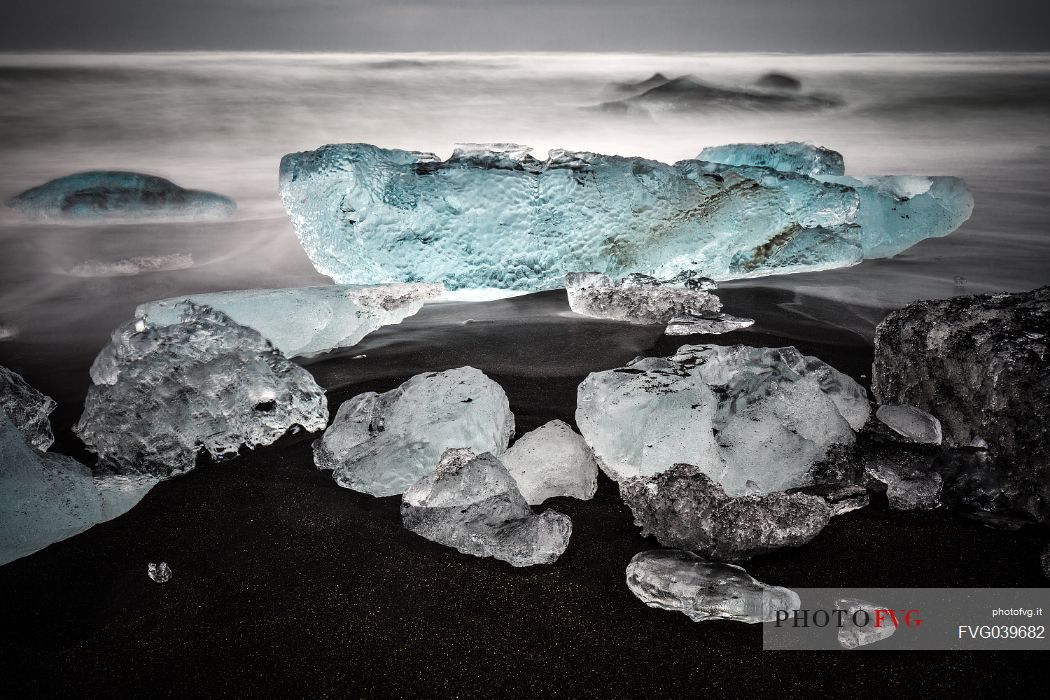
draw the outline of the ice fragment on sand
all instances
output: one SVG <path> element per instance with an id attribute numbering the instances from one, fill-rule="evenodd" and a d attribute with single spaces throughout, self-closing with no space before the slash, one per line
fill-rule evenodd
<path id="1" fill-rule="evenodd" d="M 185 189 L 163 178 L 139 173 L 118 171 L 87 171 L 58 178 L 24 192 L 8 200 L 7 205 L 30 217 L 48 220 L 99 218 L 211 218 L 229 216 L 235 211 L 237 205 L 229 197 L 209 192 Z"/>
<path id="2" fill-rule="evenodd" d="M 193 469 L 198 451 L 207 450 L 216 460 L 236 455 L 242 444 L 251 448 L 272 443 L 297 425 L 311 432 L 324 429 L 329 415 L 324 392 L 305 370 L 289 361 L 255 330 L 238 324 L 222 312 L 189 303 L 177 306 L 174 322 L 161 326 L 139 318 L 114 330 L 110 344 L 99 353 L 90 370 L 94 385 L 88 390 L 84 412 L 74 430 L 90 449 L 98 454 L 101 469 L 124 474 L 146 474 L 164 478 Z"/>
<path id="3" fill-rule="evenodd" d="M 155 583 L 165 583 L 171 579 L 172 575 L 172 571 L 165 561 L 158 564 L 152 562 L 148 564 L 148 575 Z"/>
<path id="4" fill-rule="evenodd" d="M 721 309 L 721 303 L 717 296 L 700 288 L 666 285 L 649 275 L 633 274 L 621 280 L 614 280 L 603 274 L 594 272 L 576 272 L 565 275 L 565 282 L 570 308 L 578 314 L 599 318 L 626 321 L 637 324 L 664 324 L 676 316 L 699 315 L 707 313 L 715 314 Z"/>
<path id="5" fill-rule="evenodd" d="M 591 498 L 596 491 L 598 469 L 593 456 L 582 437 L 561 420 L 554 420 L 522 436 L 502 455 L 501 460 L 518 485 L 519 490 L 529 504 L 536 505 L 551 497 L 566 496 L 586 500 Z"/>
<path id="6" fill-rule="evenodd" d="M 131 276 L 149 272 L 168 271 L 187 269 L 193 267 L 194 263 L 192 256 L 187 253 L 175 253 L 177 254 L 154 256 L 139 256 L 111 261 L 87 260 L 72 267 L 66 272 L 72 276 L 83 277 L 108 277 Z"/>
<path id="7" fill-rule="evenodd" d="M 723 313 L 715 314 L 683 316 L 671 318 L 665 330 L 665 334 L 674 336 L 696 334 L 721 334 L 749 327 L 754 324 L 754 320 L 738 317 Z"/>
<path id="8" fill-rule="evenodd" d="M 479 370 L 468 366 L 441 372 L 430 372 L 416 375 L 398 387 L 382 394 L 370 392 L 355 396 L 340 406 L 331 425 L 314 445 L 314 461 L 318 468 L 333 470 L 333 477 L 340 486 L 378 496 L 400 494 L 422 477 L 432 472 L 445 450 L 458 447 L 500 455 L 505 451 L 514 432 L 514 417 L 504 390 Z"/>
<path id="9" fill-rule="evenodd" d="M 754 579 L 742 568 L 729 564 L 710 562 L 690 552 L 664 549 L 641 552 L 633 557 L 627 568 L 627 584 L 633 594 L 651 607 L 680 612 L 696 622 L 711 620 L 731 620 L 748 623 L 774 622 L 778 612 L 798 610 L 801 604 L 799 596 L 789 589 L 765 584 Z"/>
<path id="10" fill-rule="evenodd" d="M 620 482 L 620 491 L 624 501 L 630 508 L 643 535 L 653 535 L 662 545 L 695 551 L 717 560 L 736 561 L 784 547 L 803 545 L 817 535 L 829 522 L 832 510 L 822 498 L 801 493 L 770 493 L 763 496 L 749 495 L 730 498 L 720 486 L 693 465 L 678 464 L 658 475 L 634 477 Z"/>
<path id="11" fill-rule="evenodd" d="M 147 479 L 128 479 L 121 477 L 95 478 L 88 468 L 69 457 L 41 451 L 33 447 L 4 413 L 0 411 L 0 564 L 28 555 L 54 542 L 68 538 L 96 524 L 120 515 L 139 501 L 155 482 Z"/>
<path id="12" fill-rule="evenodd" d="M 336 285 L 298 288 L 242 290 L 190 295 L 141 304 L 136 310 L 136 316 L 158 325 L 174 323 L 179 315 L 178 305 L 186 301 L 213 308 L 228 315 L 236 323 L 255 329 L 274 344 L 286 357 L 307 356 L 355 345 L 366 335 L 382 326 L 397 323 L 419 311 L 424 302 L 441 294 L 442 286 L 433 284 L 391 284 L 387 285 Z"/>
<path id="13" fill-rule="evenodd" d="M 854 442 L 853 430 L 862 427 L 870 411 L 864 388 L 815 357 L 801 355 L 795 348 L 754 348 L 746 346 L 684 345 L 670 358 L 639 358 L 622 368 L 590 374 L 579 387 L 576 422 L 602 469 L 617 482 L 633 476 L 657 474 L 677 463 L 694 464 L 733 496 L 784 490 L 810 483 L 809 470 L 835 444 Z"/>
<path id="14" fill-rule="evenodd" d="M 31 445 L 41 450 L 48 450 L 54 439 L 48 415 L 57 407 L 57 403 L 50 397 L 40 392 L 28 384 L 20 375 L 0 365 L 0 413 L 6 414 L 16 428 L 22 432 Z"/>
<path id="15" fill-rule="evenodd" d="M 884 606 L 877 605 L 866 601 L 851 598 L 836 600 L 836 609 L 846 611 L 842 618 L 843 624 L 838 630 L 837 635 L 838 642 L 841 647 L 848 650 L 876 643 L 893 635 L 897 627 L 888 620 L 884 620 L 880 626 L 876 626 L 877 619 L 875 610 L 887 610 Z"/>
<path id="16" fill-rule="evenodd" d="M 401 510 L 404 527 L 426 538 L 478 557 L 494 557 L 519 567 L 554 562 L 567 547 L 572 527 L 568 516 L 549 510 L 536 516 L 519 491 L 514 479 L 500 461 L 489 453 L 477 455 L 470 449 L 450 449 L 445 452 L 433 472 L 414 483 L 403 495 Z"/>

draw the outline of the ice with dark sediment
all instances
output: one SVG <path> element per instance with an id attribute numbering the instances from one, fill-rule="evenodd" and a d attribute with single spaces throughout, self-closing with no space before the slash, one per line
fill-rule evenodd
<path id="1" fill-rule="evenodd" d="M 763 494 L 811 484 L 810 469 L 834 445 L 854 442 L 854 429 L 862 428 L 870 413 L 866 391 L 856 382 L 815 357 L 802 355 L 796 348 L 755 348 L 747 346 L 683 345 L 671 358 L 641 357 L 620 368 L 590 374 L 578 388 L 576 423 L 596 456 L 600 467 L 614 480 L 657 474 L 677 463 L 693 464 L 732 495 Z"/>
<path id="2" fill-rule="evenodd" d="M 500 459 L 516 482 L 525 500 L 533 506 L 551 497 L 565 496 L 586 500 L 592 498 L 597 488 L 598 467 L 590 450 L 583 438 L 562 421 L 556 420 L 547 423 L 517 439 Z"/>
<path id="3" fill-rule="evenodd" d="M 412 484 L 433 471 L 446 449 L 468 448 L 479 454 L 488 452 L 498 456 L 505 452 L 514 433 L 514 420 L 506 393 L 480 370 L 468 366 L 441 372 L 429 372 L 416 375 L 395 389 L 380 394 L 369 392 L 352 397 L 340 406 L 331 424 L 314 444 L 314 462 L 318 468 L 333 470 L 333 477 L 340 486 L 378 496 L 400 495 Z"/>
<path id="4" fill-rule="evenodd" d="M 54 440 L 49 418 L 50 413 L 57 407 L 57 402 L 28 384 L 20 375 L 5 367 L 0 366 L 0 412 L 6 415 L 17 429 L 21 431 L 31 445 L 41 450 L 47 450 Z"/>
<path id="5" fill-rule="evenodd" d="M 668 281 L 683 273 L 726 279 L 841 267 L 874 256 L 891 255 L 923 239 L 948 234 L 968 218 L 973 202 L 962 181 L 949 177 L 855 178 L 828 176 L 814 177 L 757 166 L 735 166 L 690 159 L 670 165 L 647 159 L 553 150 L 543 160 L 533 157 L 527 147 L 507 144 L 463 146 L 445 161 L 432 154 L 381 148 L 366 144 L 341 144 L 284 156 L 280 170 L 280 193 L 297 235 L 316 268 L 339 283 L 370 284 L 395 281 L 442 282 L 450 290 L 491 289 L 520 293 L 560 287 L 566 273 L 589 269 L 617 278 L 636 272 Z"/>
<path id="6" fill-rule="evenodd" d="M 906 463 L 895 463 L 883 460 L 876 460 L 867 467 L 866 474 L 871 480 L 885 489 L 889 507 L 896 510 L 928 510 L 937 508 L 941 506 L 942 476 L 931 469 L 921 469 Z"/>
<path id="7" fill-rule="evenodd" d="M 840 646 L 844 649 L 851 650 L 861 646 L 867 646 L 892 636 L 896 630 L 896 626 L 884 615 L 885 619 L 880 620 L 876 614 L 876 610 L 887 610 L 884 606 L 853 598 L 837 599 L 835 606 L 835 610 L 842 610 L 846 613 L 842 618 L 842 623 L 837 632 L 837 639 Z"/>
<path id="8" fill-rule="evenodd" d="M 914 406 L 885 404 L 878 407 L 876 414 L 877 419 L 899 437 L 911 442 L 936 445 L 942 442 L 942 428 L 940 422 L 936 417 L 925 411 Z"/>
<path id="9" fill-rule="evenodd" d="M 166 562 L 154 563 L 148 563 L 147 572 L 150 579 L 157 583 L 167 583 L 172 577 L 172 570 Z"/>
<path id="10" fill-rule="evenodd" d="M 810 176 L 840 176 L 845 174 L 844 157 L 837 151 L 801 142 L 783 142 L 781 143 L 742 143 L 704 148 L 697 156 L 697 160 L 741 166 L 759 166 L 781 171 L 797 173 Z"/>
<path id="11" fill-rule="evenodd" d="M 166 179 L 141 173 L 118 171 L 86 171 L 58 178 L 28 190 L 8 200 L 7 205 L 28 217 L 45 220 L 124 219 L 169 218 L 219 218 L 231 215 L 237 207 L 231 198 L 211 192 L 185 189 Z"/>
<path id="12" fill-rule="evenodd" d="M 97 452 L 99 469 L 122 474 L 167 477 L 193 469 L 198 452 L 207 451 L 215 460 L 235 456 L 241 448 L 270 444 L 292 429 L 322 430 L 328 422 L 327 397 L 307 371 L 289 361 L 257 331 L 237 323 L 220 311 L 186 302 L 176 307 L 177 317 L 161 326 L 137 318 L 117 328 L 90 368 L 93 385 L 88 390 L 84 411 L 74 430 L 92 452 Z"/>
<path id="13" fill-rule="evenodd" d="M 237 323 L 254 329 L 268 339 L 287 357 L 310 356 L 357 344 L 367 334 L 385 325 L 395 324 L 418 312 L 425 302 L 441 295 L 442 287 L 436 284 L 388 284 L 384 285 L 336 285 L 296 288 L 239 290 L 189 295 L 145 303 L 136 308 L 136 316 L 154 324 L 173 323 L 179 316 L 179 305 L 187 301 L 213 308 L 227 315 Z"/>
<path id="14" fill-rule="evenodd" d="M 474 556 L 500 559 L 518 567 L 552 563 L 565 551 L 573 526 L 568 516 L 549 510 L 538 515 L 533 512 L 518 489 L 516 482 L 498 458 L 488 453 L 476 454 L 470 449 L 448 449 L 430 473 L 411 485 L 403 495 L 401 508 L 402 520 L 406 528 L 426 538 Z"/>
<path id="15" fill-rule="evenodd" d="M 641 527 L 643 535 L 651 535 L 664 546 L 691 550 L 720 561 L 738 561 L 781 548 L 799 546 L 809 542 L 829 523 L 832 509 L 822 498 L 808 494 L 775 492 L 764 495 L 728 496 L 718 484 L 693 465 L 677 464 L 660 474 L 635 477 L 619 482 L 621 496 L 633 513 L 636 525 Z"/>
<path id="16" fill-rule="evenodd" d="M 678 550 L 664 549 L 641 552 L 634 556 L 628 565 L 626 575 L 628 587 L 635 596 L 651 607 L 683 613 L 696 622 L 712 620 L 729 620 L 749 623 L 774 622 L 778 612 L 791 612 L 800 608 L 801 602 L 798 594 L 786 588 L 768 585 L 754 579 L 741 567 L 724 563 L 710 562 L 692 553 Z"/>
<path id="17" fill-rule="evenodd" d="M 683 316 L 677 316 L 670 319 L 665 329 L 665 334 L 674 336 L 696 334 L 721 334 L 743 329 L 754 325 L 754 320 L 723 313 Z"/>
<path id="18" fill-rule="evenodd" d="M 154 484 L 155 480 L 118 477 L 96 478 L 86 466 L 67 456 L 41 451 L 30 444 L 24 434 L 0 410 L 0 565 L 20 558 L 124 513 L 139 501 Z"/>
<path id="19" fill-rule="evenodd" d="M 943 479 L 943 499 L 949 504 L 979 511 L 993 518 L 1018 516 L 1044 522 L 1050 519 L 1050 426 L 1047 409 L 1050 404 L 1050 374 L 1045 370 L 1050 353 L 1050 286 L 1029 292 L 958 297 L 942 300 L 916 302 L 889 314 L 876 328 L 873 391 L 881 403 L 914 406 L 933 415 L 941 424 L 944 446 L 958 449 L 945 451 L 934 466 Z"/>

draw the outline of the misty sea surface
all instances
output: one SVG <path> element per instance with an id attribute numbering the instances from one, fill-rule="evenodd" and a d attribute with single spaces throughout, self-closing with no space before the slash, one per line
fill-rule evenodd
<path id="1" fill-rule="evenodd" d="M 87 384 L 86 367 L 114 329 L 142 302 L 179 294 L 230 289 L 328 284 L 303 253 L 277 195 L 277 171 L 282 155 L 330 143 L 363 142 L 448 156 L 459 142 L 512 142 L 531 145 L 541 158 L 552 147 L 671 161 L 694 157 L 706 146 L 749 141 L 802 140 L 843 152 L 848 174 L 925 174 L 962 176 L 977 200 L 972 220 L 947 238 L 927 240 L 892 259 L 868 261 L 853 268 L 726 283 L 729 299 L 735 290 L 768 290 L 789 323 L 798 318 L 870 341 L 875 325 L 888 311 L 916 299 L 1033 288 L 1050 282 L 1050 57 L 1045 54 L 918 55 L 600 54 L 376 54 L 176 53 L 129 55 L 107 54 L 1 55 L 0 65 L 0 200 L 59 176 L 90 169 L 122 169 L 161 175 L 186 188 L 210 190 L 234 197 L 239 211 L 228 221 L 58 224 L 27 222 L 7 207 L 0 208 L 0 363 L 24 373 L 31 382 L 60 393 L 50 371 L 78 373 L 68 396 L 81 395 Z M 710 84 L 746 88 L 769 70 L 801 79 L 803 92 L 835 95 L 843 104 L 820 111 L 760 111 L 724 106 L 687 114 L 632 117 L 587 110 L 587 106 L 628 96 L 614 83 L 640 81 L 659 71 L 669 77 L 690 74 Z M 755 317 L 748 308 L 727 307 L 731 313 Z"/>

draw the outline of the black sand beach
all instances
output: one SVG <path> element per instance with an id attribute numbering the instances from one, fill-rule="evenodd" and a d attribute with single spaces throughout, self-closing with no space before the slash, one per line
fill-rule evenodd
<path id="1" fill-rule="evenodd" d="M 611 481 L 603 475 L 594 500 L 551 499 L 538 509 L 553 508 L 572 516 L 574 532 L 566 553 L 553 565 L 516 569 L 500 561 L 473 558 L 425 540 L 401 528 L 398 497 L 378 499 L 338 487 L 312 464 L 310 443 L 317 436 L 298 434 L 223 464 L 200 462 L 196 470 L 158 485 L 128 514 L 0 568 L 4 628 L 0 648 L 7 697 L 390 696 L 702 696 L 807 697 L 820 689 L 832 695 L 1012 697 L 1046 674 L 1040 657 L 1029 653 L 804 653 L 762 652 L 760 627 L 727 622 L 692 623 L 683 615 L 647 608 L 625 587 L 624 568 L 634 553 L 659 545 L 640 536 Z M 573 424 L 576 386 L 589 371 L 617 366 L 640 354 L 663 355 L 688 342 L 793 344 L 867 384 L 873 348 L 860 336 L 803 316 L 793 297 L 775 289 L 729 287 L 719 293 L 730 313 L 758 318 L 756 329 L 716 337 L 663 338 L 661 329 L 595 321 L 571 315 L 561 291 L 475 305 L 435 304 L 399 325 L 381 329 L 355 348 L 306 364 L 329 393 L 331 409 L 361 391 L 391 389 L 415 373 L 471 364 L 505 387 L 520 435 L 556 417 Z M 896 513 L 879 503 L 835 519 L 810 545 L 755 558 L 746 569 L 759 580 L 785 586 L 1045 586 L 1038 560 L 1047 535 L 1040 530 L 994 531 L 945 511 Z M 89 460 L 70 430 L 80 408 L 67 402 L 53 416 L 57 451 Z M 86 384 L 85 368 L 74 364 L 26 378 L 45 391 Z M 146 576 L 147 562 L 168 561 L 175 576 L 160 586 Z"/>

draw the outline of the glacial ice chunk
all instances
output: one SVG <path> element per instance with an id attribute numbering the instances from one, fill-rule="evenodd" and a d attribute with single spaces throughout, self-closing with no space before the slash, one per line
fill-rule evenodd
<path id="1" fill-rule="evenodd" d="M 1050 286 L 1023 293 L 965 296 L 942 300 L 916 302 L 888 315 L 876 328 L 873 391 L 881 403 L 915 406 L 935 416 L 941 424 L 945 446 L 967 449 L 948 456 L 942 470 L 945 496 L 991 514 L 1025 514 L 1028 519 L 1050 522 L 1050 444 L 1046 406 L 1050 405 L 1050 375 L 1047 371 L 1047 359 L 1050 355 Z"/>
<path id="2" fill-rule="evenodd" d="M 562 421 L 553 420 L 518 438 L 502 457 L 502 462 L 516 482 L 525 500 L 532 505 L 536 505 L 551 497 L 564 496 L 587 500 L 596 492 L 598 467 L 583 438 Z"/>
<path id="3" fill-rule="evenodd" d="M 171 579 L 172 575 L 172 571 L 166 562 L 161 562 L 158 564 L 152 562 L 148 564 L 147 572 L 150 579 L 157 583 L 165 583 Z"/>
<path id="4" fill-rule="evenodd" d="M 718 312 L 722 306 L 718 297 L 706 290 L 681 286 L 664 285 L 653 277 L 641 274 L 632 274 L 621 280 L 614 280 L 603 274 L 595 272 L 576 272 L 565 275 L 565 283 L 570 307 L 573 312 L 591 317 L 625 321 L 636 324 L 664 324 L 674 317 Z"/>
<path id="5" fill-rule="evenodd" d="M 683 316 L 671 318 L 665 330 L 665 334 L 674 336 L 696 334 L 720 334 L 742 329 L 754 325 L 754 320 L 723 313 L 710 314 Z"/>
<path id="6" fill-rule="evenodd" d="M 212 218 L 230 216 L 236 208 L 234 201 L 228 197 L 210 192 L 185 189 L 164 178 L 139 173 L 118 171 L 86 171 L 58 178 L 24 192 L 8 200 L 7 205 L 32 218 L 47 220 L 71 220 L 95 218 L 137 219 L 148 218 Z"/>
<path id="7" fill-rule="evenodd" d="M 553 563 L 567 547 L 573 525 L 568 516 L 549 510 L 536 516 L 520 493 L 514 479 L 500 461 L 490 453 L 476 454 L 470 449 L 448 449 L 433 472 L 414 483 L 403 495 L 401 509 L 403 522 L 406 528 L 426 538 L 474 556 L 500 559 L 518 567 Z"/>
<path id="8" fill-rule="evenodd" d="M 942 478 L 938 472 L 929 469 L 923 470 L 907 463 L 898 463 L 888 460 L 875 460 L 866 467 L 866 475 L 876 483 L 884 486 L 890 508 L 897 510 L 924 510 L 937 509 L 941 504 Z"/>
<path id="9" fill-rule="evenodd" d="M 627 568 L 627 584 L 633 594 L 651 607 L 683 613 L 695 622 L 714 620 L 730 620 L 748 623 L 774 622 L 778 612 L 799 610 L 801 603 L 799 596 L 789 589 L 765 584 L 754 579 L 741 567 L 729 564 L 710 562 L 690 552 L 664 549 L 641 552 L 633 557 Z"/>
<path id="10" fill-rule="evenodd" d="M 95 478 L 87 467 L 67 456 L 42 451 L 32 446 L 4 413 L 0 411 L 0 565 L 19 558 L 85 530 L 98 523 L 118 516 L 137 503 L 154 484 L 152 480 L 117 477 Z"/>
<path id="11" fill-rule="evenodd" d="M 90 369 L 93 385 L 87 393 L 84 412 L 74 430 L 89 448 L 99 455 L 99 468 L 121 474 L 143 474 L 166 478 L 193 469 L 198 451 L 206 450 L 216 459 L 233 457 L 243 444 L 250 448 L 270 444 L 297 426 L 312 431 L 324 429 L 329 413 L 324 392 L 305 370 L 289 361 L 256 331 L 234 322 L 227 315 L 208 307 L 187 303 L 178 306 L 171 324 L 155 325 L 143 319 L 134 319 L 114 330 L 110 344 L 99 353 Z"/>
<path id="12" fill-rule="evenodd" d="M 629 506 L 643 535 L 652 535 L 664 546 L 686 549 L 723 561 L 736 561 L 784 547 L 803 545 L 812 539 L 830 522 L 831 508 L 821 497 L 799 493 L 774 492 L 762 496 L 748 495 L 732 497 L 694 465 L 678 464 L 658 475 L 633 477 L 620 482 L 620 492 L 625 504 Z"/>
<path id="13" fill-rule="evenodd" d="M 425 302 L 440 295 L 443 289 L 437 284 L 390 284 L 373 286 L 355 285 L 335 285 L 299 288 L 257 289 L 198 294 L 155 301 L 140 305 L 136 310 L 136 316 L 156 325 L 175 323 L 180 314 L 179 305 L 187 301 L 210 307 L 224 313 L 237 323 L 255 329 L 274 344 L 287 357 L 314 355 L 357 344 L 366 335 L 382 326 L 397 323 L 418 312 Z"/>
<path id="14" fill-rule="evenodd" d="M 879 406 L 876 412 L 877 419 L 900 437 L 912 442 L 926 444 L 940 444 L 942 440 L 942 428 L 939 420 L 927 412 L 913 406 L 888 404 Z"/>
<path id="15" fill-rule="evenodd" d="M 468 448 L 477 453 L 503 454 L 514 433 L 514 417 L 504 390 L 479 370 L 468 366 L 441 372 L 430 372 L 416 375 L 395 389 L 381 394 L 369 392 L 352 397 L 340 406 L 331 425 L 313 445 L 315 463 L 319 469 L 333 469 L 333 477 L 340 486 L 378 496 L 400 495 L 416 481 L 432 472 L 447 448 Z"/>
<path id="16" fill-rule="evenodd" d="M 41 450 L 48 450 L 54 439 L 48 415 L 57 407 L 57 402 L 28 384 L 20 375 L 0 365 L 0 413 L 6 414 L 16 428 L 22 432 L 30 444 Z"/>
<path id="17" fill-rule="evenodd" d="M 704 148 L 697 157 L 697 160 L 733 165 L 745 165 L 766 167 L 781 171 L 796 173 L 809 176 L 840 176 L 845 174 L 844 160 L 841 153 L 822 147 L 800 142 L 785 142 L 783 143 L 740 143 Z"/>
<path id="18" fill-rule="evenodd" d="M 559 287 L 566 273 L 589 269 L 618 278 L 637 271 L 668 281 L 684 271 L 720 280 L 854 265 L 871 254 L 890 254 L 929 236 L 947 234 L 968 217 L 972 203 L 963 183 L 953 178 L 887 178 L 839 183 L 755 166 L 733 166 L 690 159 L 669 165 L 646 159 L 554 150 L 542 161 L 530 155 L 527 148 L 509 144 L 462 147 L 445 162 L 432 154 L 380 148 L 365 144 L 341 144 L 284 156 L 280 172 L 281 197 L 302 245 L 318 270 L 340 283 L 443 282 L 449 290 L 480 289 L 532 291 Z M 908 196 L 921 184 L 925 191 Z"/>
<path id="19" fill-rule="evenodd" d="M 777 112 L 825 109 L 840 104 L 840 99 L 829 95 L 805 94 L 797 92 L 771 92 L 718 86 L 706 83 L 691 75 L 684 75 L 651 87 L 640 94 L 617 101 L 601 103 L 598 107 L 604 111 L 615 111 L 627 108 L 644 109 L 652 113 L 707 113 L 718 110 L 772 111 Z"/>
<path id="20" fill-rule="evenodd" d="M 746 346 L 685 345 L 669 358 L 640 358 L 621 368 L 590 374 L 578 388 L 576 422 L 602 469 L 615 480 L 661 473 L 677 463 L 693 464 L 733 496 L 785 490 L 811 483 L 810 468 L 824 457 L 831 445 L 854 442 L 853 430 L 862 428 L 870 413 L 866 391 L 853 380 L 814 357 L 801 355 L 795 348 L 754 348 Z"/>

